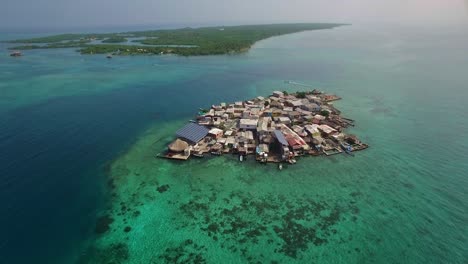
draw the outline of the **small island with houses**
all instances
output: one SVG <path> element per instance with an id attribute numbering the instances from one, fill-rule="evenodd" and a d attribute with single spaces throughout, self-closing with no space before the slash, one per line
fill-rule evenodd
<path id="1" fill-rule="evenodd" d="M 200 109 L 197 117 L 176 132 L 176 139 L 170 144 L 165 152 L 158 154 L 158 157 L 180 160 L 186 160 L 192 157 L 202 158 L 207 155 L 216 155 L 231 154 L 238 155 L 241 162 L 249 155 L 253 155 L 258 162 L 265 163 L 279 163 L 279 169 L 282 162 L 295 164 L 298 157 L 305 156 L 333 155 L 343 153 L 353 155 L 353 152 L 368 148 L 367 144 L 363 143 L 354 135 L 343 133 L 348 126 L 354 126 L 354 121 L 341 116 L 341 112 L 333 106 L 332 102 L 342 98 L 315 89 L 311 91 L 304 91 L 292 93 L 276 91 L 267 98 L 260 96 L 250 100 L 213 105 L 208 109 Z"/>

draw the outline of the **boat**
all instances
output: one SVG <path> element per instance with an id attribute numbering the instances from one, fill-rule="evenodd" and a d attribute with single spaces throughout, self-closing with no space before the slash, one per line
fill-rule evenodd
<path id="1" fill-rule="evenodd" d="M 112 57 L 111 53 L 110 55 L 109 53 L 106 57 L 106 58 L 111 59 Z"/>
<path id="2" fill-rule="evenodd" d="M 22 56 L 22 53 L 19 51 L 14 51 L 10 53 L 10 56 L 14 57 L 18 57 Z"/>
<path id="3" fill-rule="evenodd" d="M 282 164 L 280 163 L 279 162 L 278 169 L 280 170 L 284 169 L 283 168 Z"/>
<path id="4" fill-rule="evenodd" d="M 203 158 L 204 157 L 203 153 L 199 152 L 201 153 L 195 152 L 197 153 L 192 153 L 193 156 L 199 158 Z"/>
<path id="5" fill-rule="evenodd" d="M 221 156 L 222 154 L 222 152 L 220 151 L 212 151 L 211 154 L 217 156 Z"/>
<path id="6" fill-rule="evenodd" d="M 345 151 L 346 154 L 352 155 L 352 149 L 351 145 L 345 142 L 341 142 L 340 144 L 341 148 Z"/>
<path id="7" fill-rule="evenodd" d="M 242 162 L 244 160 L 243 155 L 240 155 L 239 157 L 239 161 Z"/>

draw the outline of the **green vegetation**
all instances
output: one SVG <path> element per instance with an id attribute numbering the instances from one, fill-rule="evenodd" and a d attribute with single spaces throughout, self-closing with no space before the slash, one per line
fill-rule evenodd
<path id="1" fill-rule="evenodd" d="M 305 92 L 297 92 L 296 95 L 296 97 L 302 99 L 306 98 L 307 93 Z"/>
<path id="2" fill-rule="evenodd" d="M 158 54 L 165 53 L 176 54 L 185 56 L 200 55 L 211 55 L 237 53 L 246 51 L 256 42 L 270 37 L 310 30 L 329 29 L 342 25 L 336 24 L 308 23 L 310 24 L 286 24 L 254 25 L 221 27 L 187 28 L 171 30 L 162 30 L 104 34 L 65 34 L 53 36 L 21 40 L 14 40 L 9 43 L 22 43 L 27 44 L 38 43 L 42 43 L 47 45 L 30 45 L 15 47 L 11 49 L 54 48 L 66 48 L 73 47 L 80 48 L 79 51 L 84 54 L 100 54 L 111 53 L 123 55 L 150 54 Z M 144 39 L 132 40 L 136 43 L 139 42 L 139 45 L 119 45 L 110 43 L 121 43 L 127 41 L 126 37 L 136 37 Z M 102 44 L 90 44 L 89 42 L 96 39 L 104 39 Z"/>
<path id="3" fill-rule="evenodd" d="M 322 110 L 320 113 L 320 115 L 327 117 L 328 117 L 330 113 L 328 112 L 330 111 Z"/>
<path id="4" fill-rule="evenodd" d="M 119 36 L 113 36 L 108 38 L 107 38 L 102 41 L 102 43 L 118 43 L 127 42 L 127 39 L 125 37 Z"/>
<path id="5" fill-rule="evenodd" d="M 55 43 L 64 41 L 68 41 L 79 40 L 87 37 L 83 34 L 61 34 L 59 35 L 58 35 L 43 37 L 27 39 L 22 39 L 9 41 L 9 43 Z"/>
<path id="6" fill-rule="evenodd" d="M 16 46 L 9 49 L 17 50 L 21 50 L 40 49 L 44 49 L 65 48 L 85 47 L 88 42 L 90 41 L 86 40 L 79 40 L 77 41 L 76 41 L 55 42 L 44 45 L 30 45 Z"/>

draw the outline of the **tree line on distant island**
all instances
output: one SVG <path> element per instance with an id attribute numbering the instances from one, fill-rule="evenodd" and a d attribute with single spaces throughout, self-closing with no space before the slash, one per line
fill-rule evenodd
<path id="1" fill-rule="evenodd" d="M 276 36 L 310 30 L 329 29 L 343 24 L 307 23 L 309 24 L 280 24 L 239 26 L 221 27 L 187 28 L 168 30 L 159 30 L 121 33 L 103 34 L 66 34 L 37 38 L 8 41 L 11 43 L 31 44 L 10 48 L 19 50 L 30 49 L 59 48 L 78 48 L 82 54 L 101 54 L 110 53 L 118 55 L 157 54 L 166 53 L 186 56 L 201 55 L 213 55 L 235 53 L 246 51 L 257 41 L 271 37 Z M 119 43 L 127 42 L 127 37 L 143 39 L 131 40 L 140 45 L 124 45 Z M 91 44 L 95 40 L 101 40 L 103 44 Z"/>

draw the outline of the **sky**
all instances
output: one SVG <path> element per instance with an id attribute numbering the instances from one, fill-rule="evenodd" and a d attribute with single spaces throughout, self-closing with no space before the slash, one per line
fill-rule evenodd
<path id="1" fill-rule="evenodd" d="M 50 28 L 106 26 L 121 25 L 160 25 L 183 24 L 188 25 L 270 23 L 285 22 L 332 22 L 355 23 L 375 23 L 379 22 L 403 24 L 408 23 L 468 23 L 468 0 L 228 0 L 76 0 L 1 0 L 0 9 L 0 28 L 18 28 L 39 27 Z"/>

